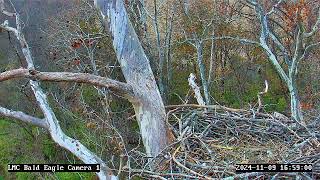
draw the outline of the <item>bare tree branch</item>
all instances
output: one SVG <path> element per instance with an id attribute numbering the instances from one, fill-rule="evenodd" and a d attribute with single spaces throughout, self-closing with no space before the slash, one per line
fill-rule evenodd
<path id="1" fill-rule="evenodd" d="M 283 1 L 284 0 L 279 0 L 272 8 L 268 13 L 265 14 L 268 16 L 275 12 L 275 11 Z"/>
<path id="2" fill-rule="evenodd" d="M 256 41 L 248 39 L 236 37 L 228 36 L 216 37 L 212 36 L 214 37 L 211 37 L 203 39 L 204 41 L 209 40 L 234 40 L 244 44 L 251 44 L 260 46 L 260 43 Z"/>
<path id="3" fill-rule="evenodd" d="M 45 119 L 40 119 L 26 114 L 20 111 L 13 111 L 0 106 L 0 116 L 16 119 L 21 121 L 24 122 L 37 126 L 43 128 L 48 129 L 48 125 Z"/>
<path id="4" fill-rule="evenodd" d="M 298 62 L 299 61 L 301 56 L 302 56 L 301 50 L 303 45 L 302 38 L 303 35 L 301 31 L 302 31 L 300 25 L 299 28 L 296 39 L 294 55 L 293 57 L 291 66 L 289 70 L 289 76 L 295 76 L 297 74 L 297 70 Z"/>
<path id="5" fill-rule="evenodd" d="M 135 98 L 135 96 L 131 86 L 125 83 L 123 83 L 118 81 L 103 77 L 85 73 L 60 72 L 42 72 L 20 68 L 21 69 L 16 69 L 0 73 L 0 82 L 15 78 L 23 78 L 21 77 L 29 78 L 33 80 L 49 81 L 60 82 L 69 82 L 84 83 L 102 87 L 104 87 L 108 88 L 118 95 L 123 96 L 130 100 L 136 99 Z"/>
<path id="6" fill-rule="evenodd" d="M 281 51 L 284 57 L 284 59 L 288 66 L 290 66 L 292 62 L 289 59 L 289 57 L 288 52 L 284 46 L 280 41 L 277 36 L 276 36 L 271 32 L 269 32 L 269 34 L 273 42 L 275 42 L 275 43 Z"/>
<path id="7" fill-rule="evenodd" d="M 0 0 L 0 5 L 1 13 L 2 13 L 8 16 L 12 17 L 16 14 L 6 11 L 5 9 L 4 0 Z"/>
<path id="8" fill-rule="evenodd" d="M 320 21 L 320 9 L 319 7 L 318 13 L 318 17 L 316 22 L 312 28 L 310 32 L 306 33 L 305 33 L 302 35 L 306 38 L 313 36 L 319 29 Z"/>

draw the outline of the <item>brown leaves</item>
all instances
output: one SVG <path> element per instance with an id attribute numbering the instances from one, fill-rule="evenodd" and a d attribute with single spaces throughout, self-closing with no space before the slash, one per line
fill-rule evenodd
<path id="1" fill-rule="evenodd" d="M 97 127 L 96 123 L 90 122 L 86 124 L 86 127 L 90 129 L 95 129 Z"/>
<path id="2" fill-rule="evenodd" d="M 313 108 L 313 104 L 310 103 L 300 102 L 300 106 L 302 110 L 309 110 Z"/>
<path id="3" fill-rule="evenodd" d="M 81 62 L 79 58 L 75 58 L 73 62 L 74 65 L 80 65 Z"/>
<path id="4" fill-rule="evenodd" d="M 291 31 L 295 26 L 296 28 L 297 23 L 302 23 L 307 24 L 308 22 L 308 17 L 309 17 L 311 13 L 311 9 L 310 4 L 307 3 L 303 0 L 299 0 L 299 1 L 295 3 L 290 1 L 284 4 L 283 7 L 284 11 L 286 14 L 286 16 L 284 18 L 285 23 L 285 27 L 287 31 Z"/>
<path id="5" fill-rule="evenodd" d="M 74 49 L 78 49 L 83 45 L 89 46 L 89 47 L 93 46 L 94 42 L 94 40 L 92 39 L 83 40 L 81 39 L 77 39 L 75 40 L 71 43 L 71 47 Z"/>
<path id="6" fill-rule="evenodd" d="M 80 48 L 83 42 L 83 40 L 79 39 L 74 40 L 71 44 L 71 46 L 73 49 L 77 49 Z"/>

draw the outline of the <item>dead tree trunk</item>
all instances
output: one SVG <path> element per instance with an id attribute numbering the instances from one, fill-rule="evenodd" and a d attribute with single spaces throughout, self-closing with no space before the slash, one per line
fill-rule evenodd
<path id="1" fill-rule="evenodd" d="M 157 156 L 163 148 L 167 145 L 167 138 L 165 120 L 165 109 L 152 71 L 147 57 L 143 49 L 131 23 L 128 18 L 125 6 L 122 0 L 95 0 L 95 5 L 99 8 L 102 15 L 106 22 L 106 27 L 113 37 L 113 45 L 124 76 L 128 84 L 132 86 L 134 92 L 139 100 L 131 100 L 136 113 L 137 120 L 139 124 L 143 141 L 146 151 L 149 156 Z"/>

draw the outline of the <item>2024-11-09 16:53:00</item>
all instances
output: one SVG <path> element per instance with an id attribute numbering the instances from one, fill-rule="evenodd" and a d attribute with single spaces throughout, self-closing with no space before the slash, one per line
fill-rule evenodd
<path id="1" fill-rule="evenodd" d="M 236 171 L 237 173 L 252 172 L 312 172 L 312 164 L 237 164 L 235 165 Z"/>

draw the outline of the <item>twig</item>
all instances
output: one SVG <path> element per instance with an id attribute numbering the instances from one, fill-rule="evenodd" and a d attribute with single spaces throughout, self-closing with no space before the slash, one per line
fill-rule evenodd
<path id="1" fill-rule="evenodd" d="M 182 164 L 178 161 L 177 160 L 175 157 L 175 156 L 179 150 L 181 146 L 179 146 L 174 152 L 172 156 L 173 161 L 179 166 L 191 173 L 205 179 L 211 180 L 212 179 L 214 179 L 200 174 L 188 168 Z"/>

